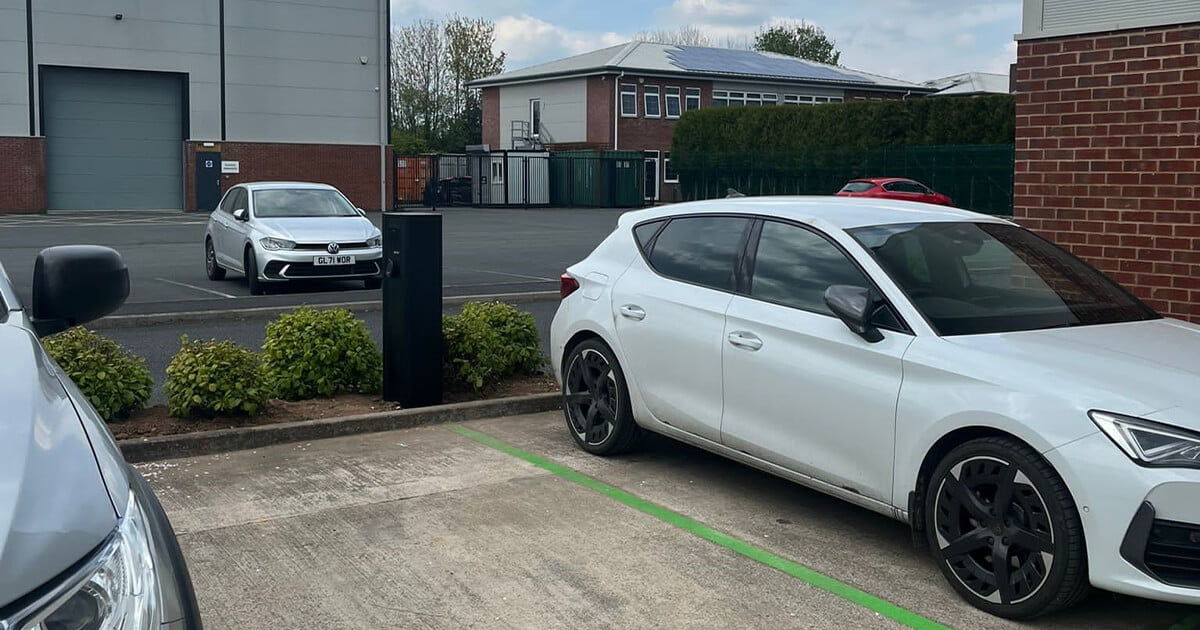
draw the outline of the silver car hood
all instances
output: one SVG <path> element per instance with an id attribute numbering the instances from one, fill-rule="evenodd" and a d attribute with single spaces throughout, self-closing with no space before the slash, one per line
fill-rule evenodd
<path id="1" fill-rule="evenodd" d="M 96 548 L 116 527 L 117 516 L 83 425 L 53 366 L 31 333 L 15 325 L 0 323 L 0 404 L 3 410 L 0 420 L 0 608 L 54 578 Z"/>
<path id="2" fill-rule="evenodd" d="M 264 233 L 301 243 L 356 242 L 365 241 L 379 232 L 368 219 L 359 216 L 347 217 L 305 217 L 283 218 L 255 218 L 257 228 Z"/>

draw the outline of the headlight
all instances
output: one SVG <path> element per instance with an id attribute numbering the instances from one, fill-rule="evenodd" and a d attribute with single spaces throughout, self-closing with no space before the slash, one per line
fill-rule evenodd
<path id="1" fill-rule="evenodd" d="M 264 249 L 271 250 L 287 250 L 294 249 L 297 243 L 285 239 L 270 237 L 263 237 L 259 242 Z"/>
<path id="2" fill-rule="evenodd" d="M 382 246 L 382 235 L 370 238 L 366 241 L 368 248 L 377 248 Z"/>
<path id="3" fill-rule="evenodd" d="M 1088 414 L 1104 433 L 1134 461 L 1147 466 L 1200 468 L 1200 433 L 1150 421 L 1106 412 L 1093 411 Z"/>
<path id="4" fill-rule="evenodd" d="M 29 630 L 142 630 L 159 627 L 159 596 L 148 525 L 139 505 L 131 492 L 126 511 L 115 532 L 91 564 L 97 568 L 51 607 L 36 616 Z"/>

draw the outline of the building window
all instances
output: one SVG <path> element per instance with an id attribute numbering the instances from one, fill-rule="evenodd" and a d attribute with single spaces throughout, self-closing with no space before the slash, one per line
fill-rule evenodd
<path id="1" fill-rule="evenodd" d="M 504 162 L 493 159 L 491 162 L 491 171 L 492 183 L 497 184 L 503 184 L 504 180 Z"/>
<path id="2" fill-rule="evenodd" d="M 700 88 L 686 88 L 686 92 L 685 111 L 691 111 L 700 109 L 701 92 Z"/>
<path id="3" fill-rule="evenodd" d="M 727 107 L 729 104 L 728 99 L 729 93 L 725 91 L 713 91 L 713 98 L 712 107 Z"/>
<path id="4" fill-rule="evenodd" d="M 540 99 L 530 99 L 530 112 L 531 132 L 536 138 L 541 132 L 541 104 Z"/>
<path id="5" fill-rule="evenodd" d="M 664 183 L 678 183 L 678 176 L 672 166 L 671 156 L 671 152 L 663 152 L 663 172 L 664 170 L 663 179 Z"/>
<path id="6" fill-rule="evenodd" d="M 789 94 L 784 96 L 784 105 L 797 105 L 800 103 L 800 99 L 799 95 Z"/>
<path id="7" fill-rule="evenodd" d="M 644 86 L 644 99 L 645 117 L 650 118 L 657 118 L 661 116 L 661 107 L 659 86 Z"/>
<path id="8" fill-rule="evenodd" d="M 762 106 L 773 106 L 778 104 L 778 98 L 777 94 L 765 93 L 762 96 Z"/>
<path id="9" fill-rule="evenodd" d="M 620 109 L 622 117 L 637 117 L 637 88 L 636 84 L 621 84 L 620 89 Z"/>
<path id="10" fill-rule="evenodd" d="M 744 105 L 749 106 L 758 106 L 762 104 L 762 95 L 759 93 L 746 93 L 745 98 Z"/>
<path id="11" fill-rule="evenodd" d="M 678 118 L 681 113 L 680 88 L 676 87 L 667 87 L 665 90 L 665 109 L 667 118 Z"/>

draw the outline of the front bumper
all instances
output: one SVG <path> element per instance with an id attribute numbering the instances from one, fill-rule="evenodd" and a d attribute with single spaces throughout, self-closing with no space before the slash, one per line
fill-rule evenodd
<path id="1" fill-rule="evenodd" d="M 1168 468 L 1146 468 L 1133 463 L 1102 433 L 1096 433 L 1044 454 L 1066 482 L 1079 510 L 1084 529 L 1091 583 L 1096 587 L 1123 594 L 1183 604 L 1200 605 L 1200 536 L 1194 544 L 1190 538 L 1192 532 L 1200 532 L 1200 470 Z M 1164 556 L 1164 550 L 1177 557 Z"/>
<path id="2" fill-rule="evenodd" d="M 381 277 L 382 267 L 382 248 L 339 250 L 338 255 L 353 255 L 356 262 L 352 265 L 316 266 L 313 263 L 315 256 L 328 255 L 327 252 L 315 250 L 268 250 L 256 246 L 261 280 L 270 282 L 275 281 L 318 279 L 353 279 Z"/>

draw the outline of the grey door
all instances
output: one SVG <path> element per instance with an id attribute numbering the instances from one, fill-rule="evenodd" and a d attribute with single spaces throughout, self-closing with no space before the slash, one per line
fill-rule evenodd
<path id="1" fill-rule="evenodd" d="M 49 210 L 183 209 L 183 82 L 179 74 L 68 68 L 44 68 L 41 76 L 43 127 L 45 137 L 48 206 Z"/>

